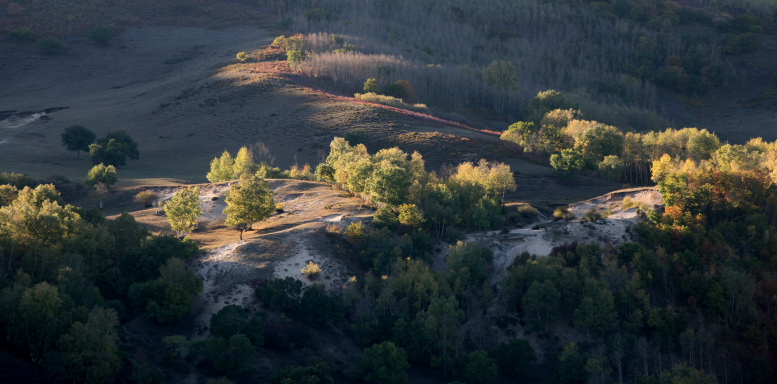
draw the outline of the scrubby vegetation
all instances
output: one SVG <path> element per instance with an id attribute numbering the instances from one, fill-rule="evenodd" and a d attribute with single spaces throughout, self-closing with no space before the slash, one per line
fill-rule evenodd
<path id="1" fill-rule="evenodd" d="M 102 46 L 155 5 L 160 17 L 182 16 L 167 23 L 195 22 L 208 13 L 233 12 L 236 18 L 257 16 L 256 9 L 267 9 L 278 22 L 273 51 L 289 62 L 272 81 L 322 84 L 365 101 L 421 112 L 462 113 L 513 121 L 489 158 L 427 169 L 423 154 L 394 147 L 393 120 L 379 127 L 352 124 L 293 131 L 294 135 L 318 135 L 319 164 L 277 167 L 265 145 L 242 146 L 234 156 L 227 150 L 212 160 L 206 178 L 216 185 L 121 187 L 126 173 L 141 177 L 142 170 L 118 168 L 139 157 L 138 145 L 127 131 L 116 130 L 101 138 L 79 124 L 66 128 L 60 140 L 68 151 L 90 151 L 93 168 L 81 171 L 84 183 L 51 176 L 62 188 L 13 172 L 0 173 L 0 327 L 2 352 L 54 382 L 154 383 L 193 380 L 210 383 L 397 383 L 421 381 L 486 384 L 501 381 L 541 383 L 774 383 L 777 373 L 777 143 L 755 138 L 743 144 L 726 144 L 714 132 L 697 128 L 674 129 L 652 112 L 658 86 L 688 96 L 699 96 L 725 83 L 732 72 L 730 57 L 760 51 L 765 34 L 775 33 L 775 6 L 770 0 L 697 1 L 458 1 L 212 1 L 206 6 L 188 1 L 134 2 L 121 17 L 100 17 L 118 2 L 109 0 L 85 14 L 76 1 L 43 10 L 47 1 L 3 2 L 3 27 L 17 44 L 36 40 L 44 54 L 62 52 L 61 37 L 77 33 Z M 664 205 L 650 205 L 629 196 L 607 207 L 545 204 L 536 208 L 515 199 L 517 169 L 496 160 L 513 154 L 554 168 L 563 185 L 594 176 L 613 184 L 656 185 Z M 124 198 L 111 212 L 156 205 L 165 211 L 134 213 L 156 232 L 152 234 L 127 213 L 104 219 L 102 211 L 69 205 L 85 197 L 63 193 L 73 184 L 92 186 L 101 206 L 111 192 Z M 500 240 L 529 243 L 526 233 L 560 237 L 572 226 L 588 232 L 575 241 L 554 247 L 548 255 L 514 254 Z M 326 202 L 296 203 L 317 187 L 358 208 L 359 215 L 345 215 Z M 259 53 L 224 53 L 232 70 L 259 71 L 264 64 Z M 596 232 L 633 207 L 634 224 L 616 239 Z M 229 225 L 241 235 L 203 241 L 207 257 L 187 234 L 226 233 Z M 316 210 L 316 217 L 298 228 L 289 223 L 305 209 Z M 293 261 L 256 277 L 245 270 L 264 268 L 281 258 Z M 34 11 L 44 15 L 72 12 L 42 28 Z M 245 295 L 225 301 L 213 287 Z M 241 99 L 265 92 L 246 85 Z"/>
<path id="2" fill-rule="evenodd" d="M 235 375 L 251 371 L 256 347 L 291 351 L 311 346 L 310 327 L 334 327 L 364 348 L 364 356 L 349 371 L 322 363 L 285 368 L 268 381 L 312 375 L 371 382 L 402 380 L 409 365 L 427 365 L 446 378 L 471 383 L 492 383 L 499 375 L 542 382 L 629 381 L 670 382 L 692 377 L 699 382 L 714 382 L 730 374 L 751 383 L 771 382 L 775 328 L 772 320 L 776 262 L 771 252 L 777 194 L 770 164 L 772 143 L 754 140 L 745 146 L 724 145 L 710 153 L 705 150 L 665 154 L 651 167 L 666 204 L 664 211 L 650 211 L 649 220 L 636 227 L 638 241 L 616 246 L 580 242 L 556 247 L 549 256 L 520 255 L 501 281 L 494 283 L 494 253 L 482 244 L 460 241 L 449 245 L 444 267 L 432 268 L 439 238 L 454 240 L 467 231 L 501 227 L 506 220 L 501 195 L 515 186 L 509 167 L 494 162 L 462 163 L 446 177 L 426 172 L 420 153 L 409 156 L 395 147 L 370 154 L 365 146 L 335 138 L 325 163 L 317 167 L 317 176 L 378 206 L 373 224 L 357 221 L 330 234 L 334 254 L 359 274 L 339 289 L 330 290 L 289 277 L 261 282 L 255 291 L 266 312 L 235 305 L 227 306 L 211 318 L 211 336 L 195 341 L 183 335 L 165 337 L 170 362 L 192 359 L 215 374 Z M 112 377 L 128 363 L 118 354 L 116 327 L 128 316 L 144 313 L 155 323 L 176 323 L 189 316 L 192 301 L 203 288 L 201 279 L 187 268 L 185 260 L 197 255 L 197 244 L 169 236 L 150 236 L 127 214 L 109 222 L 64 205 L 52 185 L 19 188 L 9 184 L 5 206 L 0 209 L 4 279 L 2 291 L 3 327 L 17 347 L 29 352 L 31 362 L 52 367 L 59 363 L 68 377 Z M 526 338 L 492 338 L 487 324 L 504 330 L 522 326 Z M 164 206 L 197 200 L 197 192 L 188 188 Z M 321 264 L 312 262 L 300 272 L 313 277 L 321 272 Z M 585 214 L 585 221 L 600 222 L 605 214 L 595 208 Z M 100 348 L 100 361 L 80 358 L 90 348 Z M 540 213 L 524 207 L 517 213 L 528 222 Z M 568 210 L 559 207 L 554 217 L 574 221 Z M 7 174 L 4 179 L 24 185 L 23 176 Z M 556 337 L 563 327 L 574 336 L 563 341 Z M 40 228 L 38 221 L 57 223 Z"/>
<path id="3" fill-rule="evenodd" d="M 525 1 L 506 4 L 497 0 L 474 3 L 452 1 L 372 4 L 330 0 L 313 5 L 289 5 L 283 14 L 292 30 L 305 34 L 295 36 L 298 42 L 290 52 L 309 52 L 296 58 L 294 66 L 309 76 L 330 78 L 347 92 L 359 92 L 366 80 L 375 79 L 383 85 L 402 79 L 413 85 L 419 100 L 446 108 L 486 111 L 514 119 L 523 114 L 530 95 L 545 88 L 559 89 L 604 103 L 651 109 L 654 102 L 656 85 L 689 95 L 702 94 L 724 83 L 729 75 L 725 55 L 752 51 L 758 48 L 759 34 L 773 30 L 773 7 L 765 2 L 727 4 L 724 11 L 712 4 L 687 4 L 664 1 L 561 2 Z M 720 37 L 711 38 L 703 33 L 679 33 L 690 25 L 703 27 Z M 268 10 L 274 5 L 268 1 L 265 5 Z M 592 54 L 607 51 L 608 55 Z"/>
<path id="4" fill-rule="evenodd" d="M 191 299 L 202 288 L 199 278 L 188 270 L 183 261 L 198 255 L 198 245 L 187 239 L 182 241 L 168 236 L 153 236 L 125 213 L 113 221 L 64 203 L 60 195 L 52 185 L 39 185 L 33 188 L 26 186 L 0 207 L 0 242 L 2 271 L 0 295 L 0 320 L 8 345 L 22 353 L 33 363 L 46 367 L 48 372 L 57 372 L 57 377 L 74 381 L 102 382 L 116 376 L 125 366 L 118 342 L 117 327 L 129 318 L 145 312 L 153 319 L 163 322 L 179 319 L 189 313 Z"/>
<path id="5" fill-rule="evenodd" d="M 754 157 L 769 157 L 770 146 L 757 139 L 744 146 L 724 144 L 714 133 L 698 128 L 669 129 L 642 133 L 624 130 L 598 122 L 580 119 L 582 112 L 572 109 L 561 109 L 570 105 L 561 93 L 554 91 L 540 92 L 533 100 L 533 120 L 513 123 L 501 136 L 502 140 L 517 144 L 526 158 L 540 162 L 547 161 L 561 176 L 569 176 L 576 173 L 584 173 L 612 180 L 641 185 L 647 185 L 659 180 L 651 177 L 651 163 L 658 161 L 666 162 L 670 159 L 697 162 L 710 159 L 721 162 L 738 153 L 759 152 Z"/>

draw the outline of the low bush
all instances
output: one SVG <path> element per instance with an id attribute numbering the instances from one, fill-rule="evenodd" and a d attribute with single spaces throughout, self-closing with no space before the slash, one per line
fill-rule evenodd
<path id="1" fill-rule="evenodd" d="M 400 99 L 395 97 L 375 94 L 375 93 L 370 92 L 365 94 L 357 93 L 353 96 L 359 100 L 405 109 L 420 112 L 425 112 L 429 110 L 425 104 L 413 104 L 413 105 L 406 103 Z"/>
<path id="2" fill-rule="evenodd" d="M 553 217 L 558 220 L 563 219 L 567 221 L 573 220 L 575 217 L 575 215 L 569 211 L 567 207 L 562 206 L 556 209 L 553 214 Z"/>
<path id="3" fill-rule="evenodd" d="M 318 277 L 321 272 L 320 264 L 309 261 L 305 268 L 301 269 L 301 273 L 302 273 L 306 275 L 311 279 Z"/>
<path id="4" fill-rule="evenodd" d="M 38 46 L 39 50 L 44 54 L 49 55 L 54 55 L 60 53 L 64 48 L 63 44 L 61 40 L 56 38 L 44 38 L 38 41 Z"/>
<path id="5" fill-rule="evenodd" d="M 105 46 L 113 39 L 115 35 L 113 31 L 110 27 L 104 26 L 95 26 L 90 30 L 88 35 L 91 40 L 96 44 L 100 46 Z"/>
<path id="6" fill-rule="evenodd" d="M 365 130 L 361 129 L 354 129 L 344 134 L 345 140 L 352 146 L 360 144 L 365 144 L 369 138 L 369 134 Z"/>
<path id="7" fill-rule="evenodd" d="M 35 32 L 29 28 L 25 27 L 18 27 L 10 32 L 9 35 L 10 38 L 18 42 L 31 42 L 35 40 L 36 36 Z"/>

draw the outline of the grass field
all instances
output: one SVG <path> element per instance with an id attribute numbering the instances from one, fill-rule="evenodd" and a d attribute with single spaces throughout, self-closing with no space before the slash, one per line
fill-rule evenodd
<path id="1" fill-rule="evenodd" d="M 42 111 L 52 108 L 65 108 L 47 114 L 41 119 L 18 126 L 21 121 L 7 118 L 0 123 L 0 170 L 27 173 L 34 178 L 62 175 L 74 181 L 83 180 L 91 164 L 86 154 L 77 155 L 61 146 L 60 133 L 70 124 L 83 124 L 101 136 L 112 130 L 124 129 L 139 143 L 140 159 L 120 168 L 117 189 L 149 185 L 163 185 L 204 182 L 210 160 L 226 149 L 234 153 L 240 146 L 264 143 L 272 152 L 276 166 L 287 168 L 294 164 L 317 164 L 325 156 L 332 138 L 358 128 L 369 133 L 368 148 L 372 151 L 396 145 L 408 152 L 418 151 L 425 157 L 429 170 L 437 170 L 446 165 L 483 158 L 508 162 L 517 173 L 519 189 L 509 198 L 523 201 L 563 203 L 596 196 L 618 187 L 601 181 L 579 177 L 569 181 L 561 181 L 552 176 L 550 168 L 529 163 L 511 156 L 494 134 L 467 129 L 464 125 L 365 102 L 315 89 L 315 85 L 278 70 L 284 64 L 270 57 L 268 62 L 238 62 L 234 55 L 241 50 L 260 57 L 258 48 L 270 42 L 272 37 L 256 27 L 242 26 L 217 29 L 149 26 L 131 28 L 115 39 L 108 47 L 98 48 L 77 37 L 65 40 L 67 49 L 63 55 L 51 57 L 38 54 L 33 46 L 4 41 L 0 46 L 0 55 L 11 59 L 0 64 L 0 105 L 7 115 Z"/>

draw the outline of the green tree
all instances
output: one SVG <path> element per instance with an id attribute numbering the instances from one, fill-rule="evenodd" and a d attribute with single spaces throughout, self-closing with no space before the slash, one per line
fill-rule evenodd
<path id="1" fill-rule="evenodd" d="M 89 129 L 81 125 L 76 124 L 68 127 L 65 130 L 61 135 L 61 141 L 68 151 L 76 151 L 78 156 L 80 157 L 80 151 L 89 151 L 89 145 L 93 143 L 96 139 L 96 135 Z"/>
<path id="2" fill-rule="evenodd" d="M 126 131 L 122 130 L 109 132 L 104 138 L 99 139 L 96 143 L 89 145 L 91 159 L 94 164 L 98 164 L 103 163 L 108 165 L 121 166 L 126 165 L 127 160 L 135 160 L 139 159 L 139 152 L 137 144 Z"/>
<path id="3" fill-rule="evenodd" d="M 307 58 L 306 52 L 302 50 L 287 50 L 287 60 L 291 68 L 295 69 L 299 67 L 300 63 Z"/>
<path id="4" fill-rule="evenodd" d="M 227 338 L 242 332 L 248 321 L 248 314 L 243 306 L 235 305 L 227 305 L 216 313 L 211 316 L 210 323 L 211 332 L 214 336 Z"/>
<path id="5" fill-rule="evenodd" d="M 38 364 L 46 353 L 53 349 L 56 340 L 63 330 L 67 316 L 62 312 L 64 302 L 56 286 L 43 282 L 25 290 L 19 301 L 16 318 L 10 331 L 18 345 L 28 352 L 32 362 Z"/>
<path id="6" fill-rule="evenodd" d="M 364 379 L 367 383 L 388 384 L 392 384 L 407 383 L 407 370 L 411 367 L 407 361 L 407 355 L 405 351 L 390 341 L 386 341 L 366 349 L 359 366 Z"/>
<path id="7" fill-rule="evenodd" d="M 272 309 L 281 310 L 291 310 L 299 305 L 299 297 L 302 292 L 303 283 L 300 281 L 291 277 L 287 277 L 284 279 L 274 279 L 269 281 L 267 285 L 258 287 L 256 293 L 260 300 L 266 305 Z"/>
<path id="8" fill-rule="evenodd" d="M 546 113 L 558 109 L 566 109 L 570 108 L 570 104 L 562 93 L 554 90 L 539 91 L 536 96 L 529 102 L 528 121 L 533 121 L 539 123 Z"/>
<path id="9" fill-rule="evenodd" d="M 62 198 L 53 185 L 39 185 L 34 189 L 26 187 L 19 192 L 17 198 L 8 206 L 0 207 L 0 239 L 10 242 L 10 246 L 4 248 L 10 257 L 14 257 L 14 251 L 23 253 L 30 251 L 28 255 L 33 259 L 21 259 L 25 264 L 27 260 L 33 262 L 29 265 L 21 265 L 34 276 L 45 266 L 40 264 L 40 259 L 43 255 L 36 248 L 60 245 L 67 239 L 72 238 L 79 228 L 80 218 L 72 206 L 65 206 L 61 205 Z"/>
<path id="10" fill-rule="evenodd" d="M 575 140 L 574 149 L 581 153 L 589 164 L 596 164 L 605 156 L 613 155 L 618 156 L 622 155 L 624 143 L 624 137 L 618 128 L 601 124 L 596 124 L 595 126 L 575 135 Z"/>
<path id="11" fill-rule="evenodd" d="M 527 122 L 519 121 L 509 126 L 507 130 L 500 136 L 502 140 L 513 142 L 521 146 L 525 151 L 530 152 L 538 150 L 540 142 L 540 126 L 532 122 Z"/>
<path id="12" fill-rule="evenodd" d="M 104 184 L 108 186 L 115 184 L 117 180 L 117 171 L 114 165 L 106 165 L 101 163 L 96 165 L 89 171 L 85 181 L 86 184 L 94 187 L 95 186 L 100 183 Z"/>
<path id="13" fill-rule="evenodd" d="M 25 174 L 10 172 L 2 172 L 0 175 L 0 184 L 6 184 L 11 185 L 19 189 L 23 189 L 25 187 L 29 187 L 33 188 L 39 184 Z"/>
<path id="14" fill-rule="evenodd" d="M 392 207 L 385 205 L 377 209 L 374 215 L 373 220 L 373 224 L 379 227 L 386 227 L 392 231 L 396 230 L 399 224 L 398 216 L 394 211 Z"/>
<path id="15" fill-rule="evenodd" d="M 363 129 L 354 129 L 349 131 L 345 133 L 344 137 L 350 145 L 354 146 L 359 144 L 363 144 L 367 142 L 369 138 L 369 134 Z"/>
<path id="16" fill-rule="evenodd" d="M 242 331 L 248 338 L 251 342 L 253 346 L 258 347 L 264 345 L 265 319 L 265 314 L 255 314 L 246 324 Z"/>
<path id="17" fill-rule="evenodd" d="M 416 93 L 413 85 L 409 81 L 400 79 L 401 80 L 397 80 L 395 84 L 402 87 L 404 90 L 402 99 L 407 103 L 411 103 L 415 101 Z"/>
<path id="18" fill-rule="evenodd" d="M 226 200 L 227 207 L 224 210 L 224 214 L 227 216 L 226 225 L 237 225 L 240 230 L 240 240 L 242 240 L 243 231 L 254 223 L 265 219 L 271 216 L 275 210 L 274 194 L 265 180 L 255 177 L 249 177 L 233 185 L 227 195 Z"/>
<path id="19" fill-rule="evenodd" d="M 212 183 L 233 180 L 237 178 L 235 174 L 235 162 L 230 153 L 225 149 L 221 157 L 214 158 L 210 164 L 210 171 L 205 177 Z"/>
<path id="20" fill-rule="evenodd" d="M 605 287 L 599 287 L 594 282 L 593 286 L 587 283 L 590 287 L 586 287 L 587 291 L 583 296 L 578 307 L 575 311 L 575 325 L 584 327 L 588 330 L 592 329 L 603 334 L 617 326 L 617 314 L 614 307 L 614 298 L 611 291 Z"/>
<path id="21" fill-rule="evenodd" d="M 334 178 L 335 170 L 331 165 L 324 163 L 320 163 L 316 168 L 315 173 L 317 181 L 326 181 L 332 183 L 335 181 Z"/>
<path id="22" fill-rule="evenodd" d="M 374 171 L 367 181 L 367 187 L 371 197 L 374 201 L 394 205 L 402 204 L 405 200 L 410 186 L 412 182 L 411 174 L 405 168 L 389 163 L 382 163 Z"/>
<path id="23" fill-rule="evenodd" d="M 159 268 L 160 276 L 155 280 L 133 284 L 129 290 L 129 296 L 134 305 L 145 308 L 148 315 L 159 323 L 165 323 L 179 320 L 190 313 L 192 299 L 202 292 L 203 287 L 202 280 L 193 272 L 187 269 L 182 259 L 172 258 L 167 261 L 165 265 Z"/>
<path id="24" fill-rule="evenodd" d="M 202 215 L 202 211 L 199 205 L 199 199 L 201 191 L 200 186 L 194 186 L 183 189 L 177 192 L 168 202 L 164 204 L 164 210 L 167 216 L 172 229 L 180 236 L 193 230 L 197 224 L 197 219 Z"/>
<path id="25" fill-rule="evenodd" d="M 345 304 L 342 298 L 335 294 L 328 294 L 322 284 L 315 284 L 307 289 L 303 295 L 300 302 L 299 310 L 303 321 L 309 324 L 322 324 L 329 321 L 333 321 L 341 317 L 345 309 Z"/>
<path id="26" fill-rule="evenodd" d="M 149 208 L 153 206 L 154 202 L 158 201 L 159 195 L 155 192 L 148 190 L 146 191 L 142 191 L 135 195 L 134 200 L 136 202 L 142 204 L 144 208 Z"/>
<path id="27" fill-rule="evenodd" d="M 457 244 L 449 247 L 448 262 L 448 277 L 452 287 L 457 294 L 471 292 L 482 285 L 487 277 L 493 261 L 493 254 L 491 250 L 474 242 L 469 242 L 465 243 L 460 240 Z"/>
<path id="28" fill-rule="evenodd" d="M 395 97 L 393 98 L 401 99 L 406 102 L 408 101 L 410 96 L 406 87 L 402 83 L 396 82 L 394 83 L 390 83 L 385 86 L 382 93 L 388 96 Z"/>
<path id="29" fill-rule="evenodd" d="M 380 85 L 376 78 L 368 78 L 365 82 L 363 88 L 364 92 L 367 93 L 374 93 L 379 94 L 380 92 Z"/>
<path id="30" fill-rule="evenodd" d="M 477 384 L 485 384 L 493 382 L 498 376 L 498 369 L 496 361 L 488 356 L 486 352 L 482 350 L 478 350 L 468 354 L 464 359 L 463 369 L 461 373 L 463 379 L 466 383 Z"/>
<path id="31" fill-rule="evenodd" d="M 491 62 L 489 66 L 484 69 L 482 76 L 484 81 L 488 85 L 507 90 L 517 91 L 519 86 L 518 81 L 518 75 L 516 67 L 509 61 L 496 60 Z"/>
<path id="32" fill-rule="evenodd" d="M 540 284 L 537 280 L 532 282 L 522 300 L 523 309 L 532 325 L 538 329 L 543 330 L 547 329 L 549 322 L 555 320 L 558 316 L 560 294 L 553 283 L 549 279 Z"/>
<path id="33" fill-rule="evenodd" d="M 710 132 L 705 129 L 699 130 L 694 130 L 688 138 L 687 145 L 687 152 L 689 157 L 695 161 L 699 161 L 709 159 L 711 155 L 721 147 L 720 139 L 715 134 Z"/>
<path id="34" fill-rule="evenodd" d="M 587 382 L 587 375 L 586 366 L 588 359 L 588 355 L 579 351 L 579 347 L 575 342 L 571 342 L 564 347 L 562 353 L 559 358 L 561 365 L 556 374 L 556 382 L 568 384 L 582 384 Z"/>
<path id="35" fill-rule="evenodd" d="M 204 357 L 205 361 L 215 370 L 222 373 L 240 373 L 250 368 L 250 363 L 255 350 L 248 338 L 243 334 L 236 334 L 227 339 L 220 337 L 211 337 L 198 343 L 193 347 L 195 351 L 199 351 Z"/>
<path id="36" fill-rule="evenodd" d="M 235 177 L 240 179 L 251 176 L 255 174 L 257 170 L 252 151 L 243 145 L 239 150 L 235 158 L 234 163 L 234 168 L 233 172 Z"/>
<path id="37" fill-rule="evenodd" d="M 423 212 L 420 210 L 416 204 L 403 204 L 399 206 L 399 213 L 396 217 L 401 225 L 416 227 L 420 225 L 424 222 Z"/>
<path id="38" fill-rule="evenodd" d="M 456 298 L 451 296 L 447 298 L 436 297 L 431 300 L 428 311 L 423 312 L 418 315 L 423 323 L 427 334 L 430 338 L 428 341 L 431 348 L 431 365 L 435 367 L 443 367 L 445 372 L 455 364 L 459 348 L 461 335 L 459 334 L 458 327 L 459 322 L 463 315 Z"/>
<path id="39" fill-rule="evenodd" d="M 618 156 L 614 155 L 610 155 L 604 157 L 598 165 L 599 170 L 602 176 L 607 179 L 611 181 L 617 181 L 621 172 L 623 168 L 623 162 Z"/>
<path id="40" fill-rule="evenodd" d="M 550 158 L 550 163 L 560 177 L 570 177 L 574 174 L 582 169 L 585 165 L 585 161 L 583 155 L 578 151 L 571 149 L 565 149 L 559 154 L 553 154 Z"/>
<path id="41" fill-rule="evenodd" d="M 18 197 L 19 191 L 16 187 L 8 184 L 0 185 L 0 207 L 4 206 L 9 205 Z M 394 217 L 396 220 L 396 215 Z"/>
<path id="42" fill-rule="evenodd" d="M 721 273 L 720 282 L 724 290 L 725 296 L 725 304 L 724 313 L 727 326 L 732 328 L 736 328 L 754 316 L 757 312 L 754 300 L 755 285 L 751 278 L 746 274 L 735 270 L 731 268 L 725 268 Z"/>
<path id="43" fill-rule="evenodd" d="M 68 373 L 76 380 L 88 383 L 103 383 L 109 380 L 121 367 L 118 345 L 118 335 L 116 329 L 119 324 L 117 313 L 111 309 L 107 309 L 97 306 L 92 309 L 85 323 L 75 322 L 70 328 L 69 332 L 59 339 L 60 349 L 68 356 Z"/>

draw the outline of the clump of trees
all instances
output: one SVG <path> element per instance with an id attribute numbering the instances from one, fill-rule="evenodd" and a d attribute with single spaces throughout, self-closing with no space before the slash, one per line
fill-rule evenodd
<path id="1" fill-rule="evenodd" d="M 130 317 L 145 313 L 161 321 L 179 319 L 189 313 L 190 303 L 176 297 L 176 293 L 201 287 L 200 279 L 185 267 L 181 259 L 188 259 L 199 253 L 197 245 L 189 240 L 182 241 L 167 236 L 153 236 L 126 214 L 112 220 L 64 203 L 62 197 L 53 185 L 24 186 L 20 189 L 5 183 L 3 190 L 15 190 L 0 207 L 0 328 L 7 342 L 25 359 L 44 368 L 60 380 L 84 382 L 104 382 L 112 380 L 124 367 L 126 362 L 119 343 L 117 328 Z M 21 178 L 3 175 L 3 182 Z M 153 285 L 166 285 L 155 290 L 149 287 Z"/>
<path id="2" fill-rule="evenodd" d="M 269 178 L 289 178 L 307 180 L 313 180 L 312 168 L 307 164 L 301 167 L 294 165 L 287 171 L 283 171 L 279 168 L 271 165 L 273 159 L 272 156 L 264 145 L 260 143 L 257 146 L 260 152 L 260 162 L 256 164 L 253 151 L 246 146 L 242 146 L 234 158 L 226 149 L 221 156 L 213 159 L 210 164 L 210 170 L 205 177 L 211 182 L 220 182 L 253 177 L 262 179 Z"/>
<path id="3" fill-rule="evenodd" d="M 397 148 L 383 149 L 371 156 L 363 144 L 352 146 L 344 138 L 335 138 L 330 145 L 330 153 L 325 162 L 316 169 L 319 179 L 330 181 L 347 190 L 377 204 L 389 206 L 398 216 L 421 223 L 438 235 L 454 235 L 456 230 L 487 229 L 502 225 L 502 197 L 506 191 L 515 189 L 514 177 L 508 166 L 500 163 L 492 163 L 482 160 L 476 165 L 469 163 L 460 164 L 451 176 L 445 179 L 426 171 L 422 156 L 417 152 L 409 156 Z"/>
<path id="4" fill-rule="evenodd" d="M 670 128 L 663 131 L 642 133 L 625 132 L 616 127 L 597 122 L 580 119 L 581 112 L 568 108 L 570 104 L 561 93 L 554 91 L 540 92 L 532 101 L 534 120 L 515 122 L 501 136 L 502 140 L 517 144 L 531 160 L 547 162 L 562 176 L 570 176 L 577 173 L 596 175 L 606 179 L 644 185 L 651 182 L 651 163 L 664 155 L 680 159 L 704 160 L 710 158 L 722 145 L 718 137 L 705 129 L 685 128 L 678 130 Z"/>
<path id="5" fill-rule="evenodd" d="M 126 165 L 127 160 L 139 160 L 139 154 L 138 145 L 126 131 L 122 130 L 109 132 L 105 137 L 99 139 L 88 147 L 91 155 L 91 159 L 94 164 L 98 164 L 102 163 L 108 165 L 112 165 L 117 167 Z"/>
<path id="6" fill-rule="evenodd" d="M 89 151 L 91 156 L 92 163 L 96 165 L 100 164 L 117 167 L 126 165 L 127 160 L 135 160 L 139 159 L 139 152 L 138 145 L 126 131 L 122 130 L 109 132 L 105 137 L 98 139 L 96 135 L 91 130 L 81 125 L 75 124 L 66 128 L 61 135 L 61 141 L 68 151 L 76 151 L 78 156 L 81 151 Z"/>

